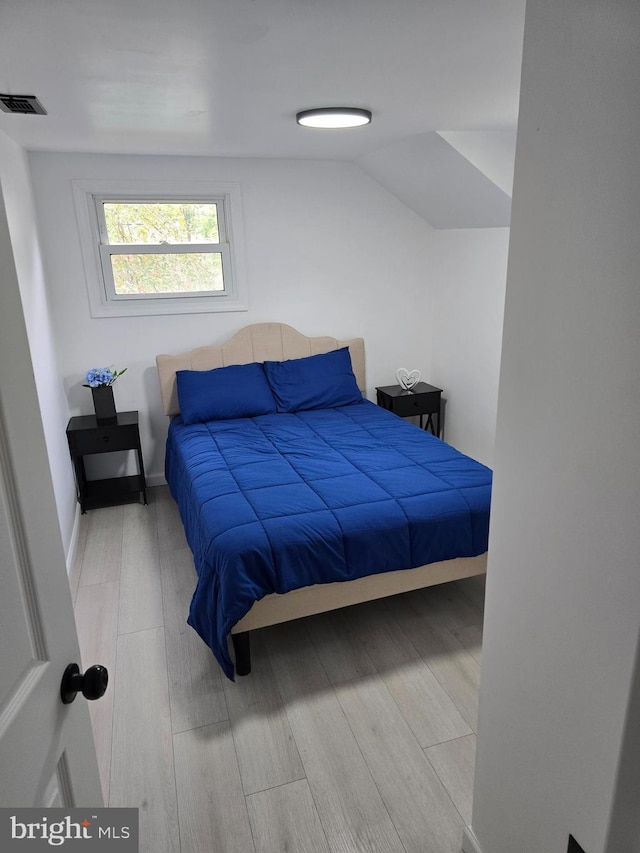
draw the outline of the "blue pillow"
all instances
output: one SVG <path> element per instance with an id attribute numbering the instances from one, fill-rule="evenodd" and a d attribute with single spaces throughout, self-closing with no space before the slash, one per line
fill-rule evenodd
<path id="1" fill-rule="evenodd" d="M 177 390 L 181 416 L 186 425 L 214 420 L 241 418 L 276 413 L 276 404 L 261 364 L 255 362 L 242 365 L 232 365 L 207 371 L 180 370 L 176 372 Z"/>
<path id="2" fill-rule="evenodd" d="M 345 347 L 323 354 L 280 362 L 272 361 L 264 361 L 264 370 L 277 404 L 277 412 L 291 412 L 348 405 L 362 400 L 362 396 L 353 373 L 349 349 Z"/>

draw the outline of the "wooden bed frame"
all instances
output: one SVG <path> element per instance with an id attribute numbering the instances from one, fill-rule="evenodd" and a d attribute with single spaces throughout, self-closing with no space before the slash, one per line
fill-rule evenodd
<path id="1" fill-rule="evenodd" d="M 411 569 L 388 572 L 337 583 L 321 584 L 294 590 L 286 594 L 271 594 L 254 603 L 251 609 L 232 629 L 237 675 L 250 673 L 249 631 L 291 620 L 413 590 L 486 573 L 487 553 L 476 557 L 452 559 Z M 177 370 L 207 370 L 232 364 L 293 359 L 330 351 L 347 346 L 350 352 L 354 372 L 360 390 L 366 395 L 364 344 L 363 338 L 342 341 L 329 337 L 306 337 L 288 325 L 277 323 L 262 323 L 244 327 L 224 345 L 201 347 L 180 355 L 158 355 L 156 359 L 164 414 L 171 416 L 179 413 L 175 374 Z"/>

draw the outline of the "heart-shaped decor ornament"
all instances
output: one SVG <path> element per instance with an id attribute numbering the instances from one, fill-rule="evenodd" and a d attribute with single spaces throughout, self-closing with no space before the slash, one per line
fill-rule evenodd
<path id="1" fill-rule="evenodd" d="M 405 390 L 409 391 L 413 388 L 420 382 L 421 376 L 420 370 L 416 369 L 409 371 L 406 369 L 401 367 L 396 372 L 396 378 L 400 386 Z"/>

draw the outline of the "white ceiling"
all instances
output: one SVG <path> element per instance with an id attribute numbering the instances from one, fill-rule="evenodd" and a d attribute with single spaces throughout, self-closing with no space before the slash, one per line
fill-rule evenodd
<path id="1" fill-rule="evenodd" d="M 375 164 L 374 176 L 403 151 L 411 153 L 422 181 L 438 171 L 440 184 L 447 182 L 444 164 L 429 160 L 430 135 L 437 131 L 466 133 L 466 145 L 447 140 L 460 163 L 474 147 L 470 134 L 482 132 L 485 152 L 492 134 L 502 141 L 492 160 L 512 157 L 504 146 L 505 134 L 513 136 L 517 115 L 525 0 L 173 0 L 0 0 L 0 93 L 37 95 L 49 113 L 45 116 L 0 115 L 0 129 L 27 149 L 58 151 L 336 159 Z M 315 131 L 297 126 L 294 117 L 301 108 L 329 105 L 353 105 L 372 109 L 374 116 L 371 126 L 343 131 Z M 400 187 L 387 187 L 402 196 Z"/>

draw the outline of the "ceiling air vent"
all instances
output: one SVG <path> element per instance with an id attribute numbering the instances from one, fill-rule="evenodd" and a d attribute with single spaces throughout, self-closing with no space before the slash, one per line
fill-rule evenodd
<path id="1" fill-rule="evenodd" d="M 47 112 L 35 96 L 29 95 L 10 95 L 0 94 L 0 110 L 7 113 L 22 114 L 35 114 L 46 115 Z"/>

